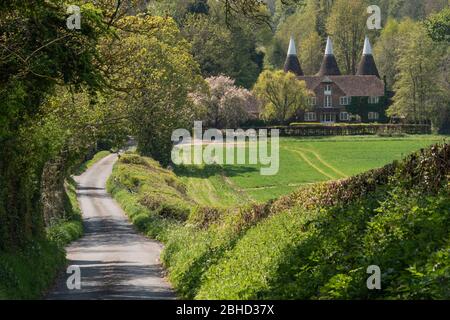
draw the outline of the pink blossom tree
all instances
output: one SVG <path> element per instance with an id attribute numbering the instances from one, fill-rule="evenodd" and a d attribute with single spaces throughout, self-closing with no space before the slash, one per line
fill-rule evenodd
<path id="1" fill-rule="evenodd" d="M 205 115 L 204 120 L 208 126 L 219 128 L 235 128 L 253 116 L 258 113 L 259 108 L 257 100 L 249 90 L 235 86 L 234 80 L 226 76 L 214 76 L 206 79 L 209 89 L 209 93 L 197 92 L 191 95 L 194 103 L 203 109 Z"/>

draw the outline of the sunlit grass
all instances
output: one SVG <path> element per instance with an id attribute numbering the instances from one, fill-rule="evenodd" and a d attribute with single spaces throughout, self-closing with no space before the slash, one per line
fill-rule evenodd
<path id="1" fill-rule="evenodd" d="M 323 181 L 339 179 L 382 166 L 395 160 L 401 159 L 408 154 L 443 140 L 446 136 L 428 135 L 419 135 L 394 138 L 388 138 L 372 136 L 354 136 L 307 138 L 280 138 L 280 167 L 277 174 L 270 176 L 261 175 L 260 171 L 261 165 L 242 164 L 238 165 L 220 165 L 184 166 L 176 168 L 176 173 L 183 178 L 187 185 L 189 194 L 198 202 L 205 205 L 230 205 L 240 203 L 245 200 L 264 201 L 292 192 L 302 185 Z M 248 145 L 245 147 L 248 160 Z M 236 146 L 235 149 L 244 148 L 244 146 Z M 229 146 L 225 148 L 233 148 Z"/>

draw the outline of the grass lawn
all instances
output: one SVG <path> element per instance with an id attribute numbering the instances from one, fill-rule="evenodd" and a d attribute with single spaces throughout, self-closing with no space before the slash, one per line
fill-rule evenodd
<path id="1" fill-rule="evenodd" d="M 280 138 L 280 168 L 278 174 L 271 176 L 261 176 L 258 165 L 190 166 L 178 167 L 175 171 L 187 184 L 189 195 L 200 204 L 226 206 L 237 204 L 247 200 L 262 201 L 274 198 L 292 191 L 303 185 L 322 181 L 339 179 L 382 166 L 394 160 L 398 160 L 415 151 L 441 141 L 446 138 L 445 136 L 427 135 L 422 136 L 418 135 L 398 138 L 385 138 L 373 136 L 357 136 L 310 138 Z M 236 148 L 248 148 L 248 146 L 241 146 Z"/>

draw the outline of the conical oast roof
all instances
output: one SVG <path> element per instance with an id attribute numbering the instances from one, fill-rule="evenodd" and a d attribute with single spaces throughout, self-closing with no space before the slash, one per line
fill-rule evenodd
<path id="1" fill-rule="evenodd" d="M 328 76 L 337 75 L 341 75 L 341 73 L 334 55 L 333 50 L 333 46 L 330 37 L 327 38 L 327 43 L 324 56 L 321 67 L 317 75 L 320 76 L 325 76 L 330 75 Z"/>
<path id="2" fill-rule="evenodd" d="M 362 58 L 359 64 L 357 72 L 357 75 L 374 75 L 380 78 L 380 76 L 373 57 L 371 45 L 369 40 L 366 36 L 365 40 Z"/>
<path id="3" fill-rule="evenodd" d="M 298 76 L 302 76 L 304 75 L 300 65 L 300 63 L 298 59 L 294 40 L 291 36 L 287 57 L 285 62 L 284 71 L 287 72 L 291 72 Z"/>

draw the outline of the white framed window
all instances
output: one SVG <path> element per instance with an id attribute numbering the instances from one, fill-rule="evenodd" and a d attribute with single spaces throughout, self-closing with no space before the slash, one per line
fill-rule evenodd
<path id="1" fill-rule="evenodd" d="M 328 84 L 329 85 L 325 85 L 324 92 L 325 95 L 331 95 L 332 93 L 332 86 Z"/>
<path id="2" fill-rule="evenodd" d="M 371 104 L 375 104 L 379 103 L 379 97 L 377 96 L 371 96 L 370 98 L 369 96 L 368 103 Z"/>
<path id="3" fill-rule="evenodd" d="M 340 120 L 343 121 L 349 121 L 350 117 L 348 112 L 340 112 Z"/>
<path id="4" fill-rule="evenodd" d="M 341 97 L 340 98 L 340 105 L 347 106 L 345 105 L 350 105 L 351 101 L 351 97 L 345 96 Z"/>
<path id="5" fill-rule="evenodd" d="M 369 112 L 368 115 L 368 119 L 371 120 L 378 120 L 379 118 L 379 113 L 377 112 Z"/>
<path id="6" fill-rule="evenodd" d="M 315 121 L 317 120 L 316 113 L 314 112 L 306 112 L 304 116 L 304 121 Z"/>
<path id="7" fill-rule="evenodd" d="M 332 106 L 332 96 L 330 95 L 325 95 L 324 98 L 324 107 L 327 108 L 331 108 Z"/>
<path id="8" fill-rule="evenodd" d="M 334 113 L 323 113 L 319 116 L 321 117 L 321 122 L 330 123 L 334 123 L 336 120 L 336 114 Z"/>
<path id="9" fill-rule="evenodd" d="M 317 98 L 315 97 L 308 97 L 308 104 L 311 106 L 315 106 L 317 103 Z"/>

